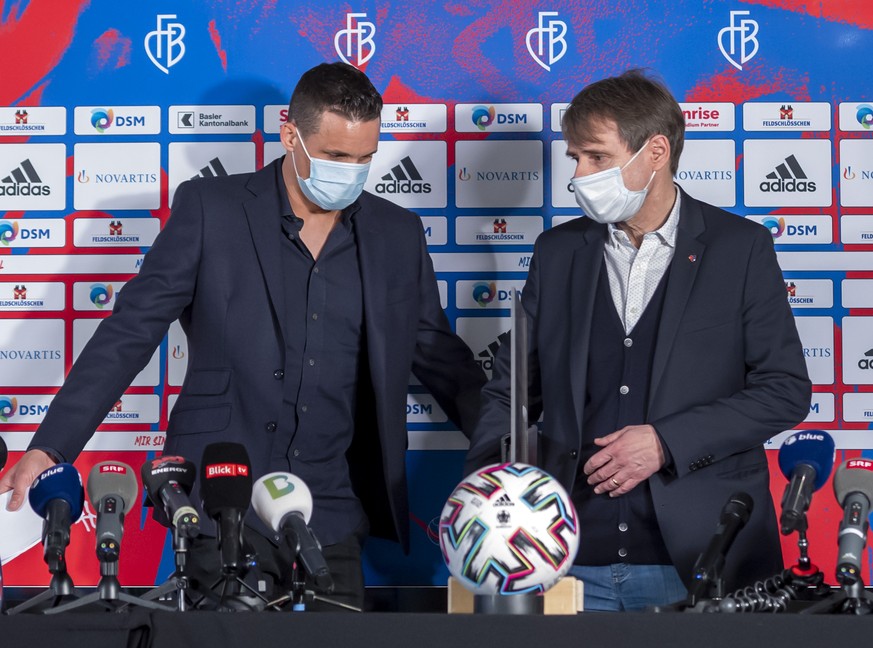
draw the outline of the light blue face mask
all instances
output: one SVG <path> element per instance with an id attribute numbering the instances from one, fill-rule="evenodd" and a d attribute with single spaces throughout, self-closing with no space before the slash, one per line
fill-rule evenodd
<path id="1" fill-rule="evenodd" d="M 302 192 L 313 203 L 326 210 L 342 210 L 356 200 L 361 194 L 368 175 L 370 163 L 359 164 L 312 158 L 309 154 L 298 129 L 297 135 L 304 152 L 310 161 L 310 177 L 306 179 L 301 178 L 297 172 L 295 162 L 295 173 Z"/>

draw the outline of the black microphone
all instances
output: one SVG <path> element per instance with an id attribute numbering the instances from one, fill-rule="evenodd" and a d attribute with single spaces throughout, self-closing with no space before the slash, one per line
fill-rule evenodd
<path id="1" fill-rule="evenodd" d="M 779 451 L 778 462 L 783 475 L 790 480 L 783 494 L 780 521 L 781 534 L 787 535 L 802 526 L 814 492 L 820 489 L 826 482 L 833 468 L 835 445 L 833 438 L 824 431 L 814 430 L 795 433 L 785 440 Z"/>
<path id="2" fill-rule="evenodd" d="M 2 437 L 0 437 L 0 471 L 4 468 L 8 457 L 8 453 L 6 444 Z"/>
<path id="3" fill-rule="evenodd" d="M 44 546 L 44 558 L 51 571 L 63 570 L 65 565 L 64 561 L 65 551 L 70 541 L 70 526 L 81 517 L 84 503 L 84 491 L 80 474 L 76 468 L 68 463 L 60 463 L 46 470 L 35 479 L 28 493 L 29 502 L 35 513 L 44 519 L 42 538 Z"/>
<path id="4" fill-rule="evenodd" d="M 209 444 L 204 450 L 201 465 L 200 490 L 203 502 L 203 508 L 207 515 L 216 521 L 218 542 L 221 554 L 222 570 L 226 576 L 239 576 L 243 566 L 242 550 L 243 540 L 242 536 L 243 532 L 242 519 L 249 506 L 252 490 L 251 468 L 247 451 L 241 444 L 229 442 Z"/>
<path id="5" fill-rule="evenodd" d="M 138 494 L 138 484 L 132 468 L 126 464 L 116 461 L 105 461 L 95 465 L 90 472 L 87 485 L 87 494 L 97 513 L 96 535 L 97 541 L 96 553 L 100 562 L 116 562 L 119 558 L 123 530 L 124 516 L 132 510 Z"/>
<path id="6" fill-rule="evenodd" d="M 193 463 L 179 456 L 165 456 L 145 462 L 140 469 L 144 488 L 149 498 L 156 507 L 155 519 L 165 526 L 172 526 L 181 538 L 194 538 L 200 533 L 199 515 L 189 499 L 189 494 L 196 478 L 196 470 Z"/>
<path id="7" fill-rule="evenodd" d="M 841 585 L 852 585 L 860 581 L 861 559 L 866 542 L 868 527 L 868 518 L 873 500 L 873 461 L 859 458 L 847 460 L 837 468 L 833 481 L 835 496 L 844 510 L 844 516 L 839 528 L 838 539 L 838 552 L 836 578 Z"/>
<path id="8" fill-rule="evenodd" d="M 313 508 L 313 500 L 308 486 L 297 476 L 284 472 L 274 472 L 262 477 L 254 484 L 252 500 L 253 507 L 258 516 L 265 525 L 283 536 L 302 565 L 305 572 L 310 575 L 317 589 L 328 594 L 332 592 L 334 584 L 319 543 L 308 524 Z"/>
<path id="9" fill-rule="evenodd" d="M 690 592 L 690 602 L 692 606 L 701 598 L 708 597 L 709 590 L 714 586 L 715 592 L 711 598 L 720 598 L 724 595 L 721 574 L 727 554 L 738 534 L 748 521 L 753 509 L 753 500 L 746 492 L 733 493 L 722 510 L 718 526 L 707 548 L 698 558 L 694 566 L 693 583 Z"/>

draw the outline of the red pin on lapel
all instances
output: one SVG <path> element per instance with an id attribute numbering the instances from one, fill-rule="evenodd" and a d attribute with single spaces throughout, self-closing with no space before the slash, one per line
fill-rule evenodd
<path id="1" fill-rule="evenodd" d="M 693 254 L 692 254 L 688 256 L 688 260 L 692 263 L 696 262 L 697 258 L 697 255 Z"/>

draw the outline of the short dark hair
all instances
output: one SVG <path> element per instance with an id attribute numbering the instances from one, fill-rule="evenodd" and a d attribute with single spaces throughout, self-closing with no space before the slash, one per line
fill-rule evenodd
<path id="1" fill-rule="evenodd" d="M 663 82 L 653 78 L 640 69 L 631 69 L 616 77 L 607 78 L 588 85 L 573 98 L 562 119 L 562 129 L 565 140 L 575 142 L 593 141 L 592 131 L 598 122 L 607 119 L 614 121 L 621 139 L 631 151 L 637 152 L 652 135 L 662 134 L 668 139 L 671 151 L 670 165 L 672 175 L 676 174 L 684 143 L 685 122 L 681 108 Z"/>
<path id="2" fill-rule="evenodd" d="M 336 113 L 351 121 L 368 121 L 380 118 L 383 101 L 381 96 L 365 74 L 349 64 L 341 62 L 319 64 L 303 74 L 297 84 L 290 100 L 288 115 L 288 121 L 294 121 L 299 129 L 306 135 L 318 131 L 322 115 L 326 112 Z"/>

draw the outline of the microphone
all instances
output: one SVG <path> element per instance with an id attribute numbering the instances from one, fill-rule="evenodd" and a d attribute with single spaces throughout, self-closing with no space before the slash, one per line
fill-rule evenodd
<path id="1" fill-rule="evenodd" d="M 155 517 L 163 526 L 172 526 L 181 538 L 195 538 L 200 532 L 199 514 L 190 503 L 189 494 L 195 481 L 196 471 L 193 463 L 179 456 L 164 456 L 146 462 L 141 468 L 141 473 L 144 489 L 152 503 L 157 507 Z"/>
<path id="2" fill-rule="evenodd" d="M 723 584 L 720 577 L 727 553 L 735 540 L 737 535 L 749 520 L 753 507 L 753 500 L 746 492 L 737 492 L 732 494 L 722 510 L 719 523 L 713 536 L 706 550 L 698 558 L 694 566 L 693 583 L 690 593 L 690 599 L 691 605 L 696 604 L 703 594 L 707 593 L 711 585 L 715 585 L 715 594 L 712 598 L 723 598 Z"/>
<path id="3" fill-rule="evenodd" d="M 63 568 L 65 549 L 69 545 L 71 525 L 81 517 L 84 503 L 84 491 L 80 474 L 76 468 L 68 463 L 60 463 L 42 472 L 35 480 L 30 488 L 28 496 L 31 507 L 35 513 L 44 519 L 42 537 L 44 548 L 44 558 L 52 572 Z"/>
<path id="4" fill-rule="evenodd" d="M 868 518 L 873 497 L 873 461 L 865 459 L 858 458 L 845 461 L 836 470 L 833 481 L 835 496 L 844 511 L 844 516 L 839 528 L 838 539 L 838 553 L 836 579 L 843 585 L 852 585 L 860 581 L 861 558 L 866 542 L 868 527 Z"/>
<path id="5" fill-rule="evenodd" d="M 781 534 L 786 535 L 799 528 L 810 505 L 813 493 L 819 490 L 825 483 L 830 475 L 834 463 L 835 445 L 833 438 L 827 432 L 815 430 L 796 433 L 787 438 L 779 450 L 778 461 L 781 472 L 789 481 L 783 495 L 780 522 Z"/>
<path id="6" fill-rule="evenodd" d="M 208 516 L 216 521 L 218 543 L 221 554 L 222 570 L 225 575 L 239 576 L 242 566 L 242 558 L 243 532 L 242 519 L 249 506 L 252 492 L 251 468 L 247 451 L 243 445 L 230 442 L 208 444 L 204 450 L 201 464 L 200 487 L 204 510 Z"/>
<path id="7" fill-rule="evenodd" d="M 258 516 L 264 524 L 284 537 L 318 590 L 330 594 L 334 586 L 333 580 L 321 550 L 320 544 L 308 526 L 313 507 L 313 501 L 309 487 L 298 477 L 286 472 L 274 472 L 261 477 L 255 484 L 253 489 L 252 504 Z"/>
<path id="8" fill-rule="evenodd" d="M 90 472 L 87 484 L 87 494 L 97 513 L 96 533 L 97 541 L 97 557 L 102 562 L 118 562 L 123 531 L 124 516 L 132 510 L 138 494 L 138 484 L 132 468 L 127 464 L 116 461 L 105 461 L 95 465 Z"/>
<path id="9" fill-rule="evenodd" d="M 0 471 L 4 468 L 7 461 L 8 457 L 7 447 L 5 442 L 1 436 L 0 438 Z"/>

